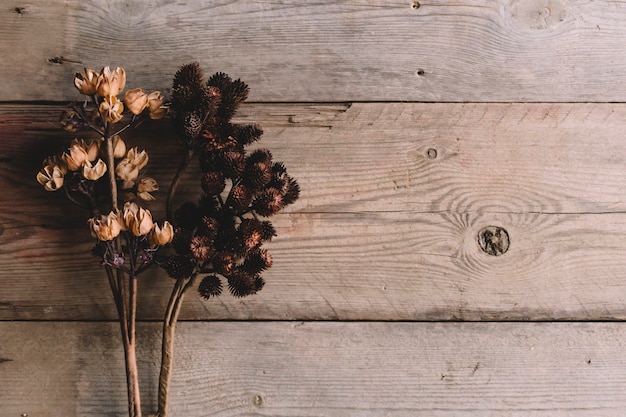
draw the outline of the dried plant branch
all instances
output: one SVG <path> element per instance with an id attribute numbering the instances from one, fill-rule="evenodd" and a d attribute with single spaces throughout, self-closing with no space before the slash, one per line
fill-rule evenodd
<path id="1" fill-rule="evenodd" d="M 181 67 L 174 77 L 170 110 L 171 118 L 183 148 L 181 161 L 166 196 L 166 220 L 160 225 L 154 222 L 150 211 L 142 206 L 142 202 L 155 200 L 151 193 L 160 189 L 153 178 L 139 176 L 148 161 L 148 153 L 135 147 L 128 148 L 120 136 L 148 119 L 161 119 L 168 110 L 159 91 L 147 93 L 138 88 L 128 90 L 120 101 L 117 97 L 125 88 L 126 74 L 122 68 L 103 68 L 100 73 L 88 68 L 74 78 L 74 85 L 86 98 L 82 105 L 73 104 L 62 113 L 61 122 L 65 130 L 76 131 L 82 129 L 97 132 L 100 138 L 89 143 L 82 139 L 74 139 L 66 151 L 46 159 L 36 179 L 48 192 L 63 188 L 69 200 L 90 211 L 89 227 L 96 244 L 93 251 L 104 267 L 118 315 L 125 360 L 129 417 L 142 417 L 136 349 L 137 345 L 138 276 L 152 265 L 160 265 L 175 282 L 164 315 L 162 341 L 162 355 L 158 393 L 158 417 L 167 417 L 174 358 L 175 331 L 186 293 L 201 279 L 197 288 L 200 296 L 206 299 L 219 296 L 225 283 L 232 296 L 243 297 L 254 294 L 263 288 L 262 272 L 272 265 L 272 258 L 262 246 L 277 234 L 267 218 L 275 214 L 299 197 L 299 185 L 287 173 L 282 163 L 273 161 L 269 150 L 261 148 L 248 154 L 246 147 L 260 138 L 262 131 L 257 125 L 234 124 L 230 121 L 248 94 L 248 85 L 218 72 L 205 81 L 200 66 L 194 63 Z M 188 166 L 194 159 L 198 161 L 202 172 L 200 199 L 174 207 L 177 191 Z"/>

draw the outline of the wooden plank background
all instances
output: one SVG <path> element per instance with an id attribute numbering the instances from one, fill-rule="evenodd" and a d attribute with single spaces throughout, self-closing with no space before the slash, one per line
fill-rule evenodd
<path id="1" fill-rule="evenodd" d="M 214 416 L 322 416 L 334 417 L 491 416 L 524 417 L 528 416 L 621 417 L 626 406 L 623 346 L 626 342 L 626 329 L 624 323 L 484 323 L 226 322 L 204 323 L 181 323 L 178 335 L 177 359 L 171 415 Z M 67 323 L 8 323 L 3 324 L 4 334 L 16 342 L 3 350 L 5 361 L 0 363 L 3 415 L 64 417 L 70 415 L 85 417 L 108 415 L 122 416 L 126 411 L 124 377 L 118 370 L 124 366 L 123 357 L 116 342 L 117 324 Z M 158 345 L 158 325 L 145 323 L 139 329 L 142 380 L 146 402 L 154 400 L 158 353 L 151 345 Z"/>
<path id="2" fill-rule="evenodd" d="M 213 71 L 223 71 L 240 77 L 252 85 L 252 101 L 519 101 L 542 102 L 625 101 L 626 95 L 625 25 L 626 7 L 623 2 L 608 0 L 378 0 L 323 0 L 312 2 L 293 0 L 228 0 L 183 2 L 167 0 L 125 1 L 81 1 L 11 2 L 3 0 L 0 9 L 0 53 L 4 58 L 0 64 L 0 77 L 4 82 L 0 86 L 0 100 L 61 100 L 75 97 L 75 90 L 67 81 L 82 66 L 122 65 L 130 72 L 129 82 L 148 88 L 164 88 L 182 61 L 198 60 Z"/>
<path id="3" fill-rule="evenodd" d="M 250 84 L 251 100 L 242 109 L 237 120 L 262 124 L 265 133 L 259 146 L 269 147 L 303 186 L 300 200 L 274 219 L 279 235 L 269 246 L 275 260 L 263 292 L 240 300 L 227 295 L 206 303 L 193 295 L 187 297 L 178 338 L 172 415 L 203 416 L 622 416 L 626 414 L 624 351 L 626 307 L 626 198 L 626 103 L 626 5 L 620 1 L 540 0 L 316 1 L 91 1 L 0 2 L 0 229 L 0 417 L 125 415 L 123 362 L 114 309 L 105 276 L 88 252 L 93 243 L 86 229 L 85 214 L 54 193 L 44 192 L 34 179 L 44 157 L 63 148 L 75 135 L 60 130 L 57 120 L 65 101 L 78 98 L 71 79 L 84 66 L 122 65 L 129 72 L 128 86 L 169 91 L 172 75 L 181 64 L 197 59 L 208 72 L 223 71 Z M 144 412 L 154 411 L 160 320 L 173 281 L 156 271 L 141 278 L 139 313 Z M 133 140 L 150 151 L 150 174 L 165 185 L 177 166 L 172 132 L 166 122 L 142 125 Z M 511 248 L 500 256 L 491 256 L 479 248 L 479 232 L 490 225 L 506 229 Z M 197 178 L 192 171 L 181 186 L 185 197 L 197 196 Z M 150 208 L 162 218 L 164 196 Z"/>

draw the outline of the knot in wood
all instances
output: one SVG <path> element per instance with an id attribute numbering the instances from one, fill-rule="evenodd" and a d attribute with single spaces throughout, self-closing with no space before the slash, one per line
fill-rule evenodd
<path id="1" fill-rule="evenodd" d="M 486 253 L 493 256 L 500 256 L 508 251 L 510 242 L 508 233 L 504 228 L 497 226 L 487 226 L 479 231 L 478 236 L 478 243 L 481 249 Z"/>

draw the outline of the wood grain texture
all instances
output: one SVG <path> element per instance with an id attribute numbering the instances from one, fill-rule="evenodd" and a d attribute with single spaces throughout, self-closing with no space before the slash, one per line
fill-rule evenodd
<path id="1" fill-rule="evenodd" d="M 470 0 L 430 0 L 418 2 L 399 0 L 374 3 L 366 0 L 300 2 L 293 0 L 263 0 L 255 2 L 236 0 L 182 2 L 167 0 L 136 1 L 56 1 L 20 3 L 4 0 L 0 2 L 0 54 L 8 59 L 0 61 L 0 100 L 63 100 L 76 97 L 70 78 L 84 66 L 123 65 L 129 72 L 129 86 L 166 90 L 178 66 L 197 59 L 210 71 L 224 71 L 251 84 L 253 101 L 430 101 L 547 102 L 625 101 L 626 95 L 622 86 L 626 83 L 625 8 L 622 2 L 607 0 Z"/>
<path id="2" fill-rule="evenodd" d="M 623 239 L 626 228 L 626 178 L 623 173 L 626 144 L 621 138 L 626 122 L 626 104 L 371 104 L 331 105 L 257 104 L 243 107 L 239 120 L 260 123 L 266 132 L 259 146 L 267 146 L 301 183 L 302 197 L 289 211 L 273 219 L 280 235 L 269 245 L 275 263 L 265 276 L 268 286 L 256 296 L 237 300 L 227 295 L 206 303 L 190 295 L 182 312 L 183 319 L 438 320 L 597 320 L 626 318 L 624 272 L 626 261 Z M 70 206 L 61 194 L 44 192 L 33 179 L 43 157 L 66 146 L 71 136 L 54 126 L 58 106 L 0 106 L 0 170 L 2 246 L 0 250 L 0 319 L 92 320 L 112 319 L 116 316 L 103 272 L 88 253 L 92 243 L 85 226 L 86 214 Z M 151 160 L 148 171 L 164 186 L 177 165 L 175 145 L 166 126 L 154 123 L 138 130 L 137 144 L 150 150 Z M 158 271 L 142 277 L 139 318 L 149 320 L 161 318 L 172 283 L 163 273 Z M 479 249 L 478 234 L 486 226 L 502 226 L 510 236 L 510 249 L 501 256 L 491 256 Z M 193 199 L 198 186 L 192 172 L 182 186 L 185 195 Z M 150 208 L 162 218 L 162 206 L 158 203 Z"/>
<path id="3" fill-rule="evenodd" d="M 591 416 L 620 417 L 626 407 L 626 370 L 624 356 L 626 326 L 622 323 L 381 323 L 221 322 L 217 323 L 181 323 L 177 340 L 176 364 L 172 386 L 171 415 L 235 417 L 244 416 L 412 417 L 425 416 L 587 417 Z M 125 415 L 123 362 L 116 323 L 16 323 L 0 323 L 0 383 L 0 414 L 7 416 L 90 417 Z M 153 411 L 158 351 L 158 325 L 142 324 L 139 328 L 140 358 L 144 413 Z"/>

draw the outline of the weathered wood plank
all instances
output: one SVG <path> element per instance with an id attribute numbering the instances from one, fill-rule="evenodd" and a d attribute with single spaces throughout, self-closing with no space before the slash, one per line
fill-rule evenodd
<path id="1" fill-rule="evenodd" d="M 208 304 L 190 296 L 182 314 L 185 319 L 284 319 L 395 320 L 624 319 L 626 255 L 623 239 L 626 223 L 626 177 L 623 173 L 626 143 L 621 136 L 626 124 L 626 104 L 413 104 L 277 105 L 246 105 L 240 119 L 261 123 L 266 132 L 260 145 L 271 148 L 277 160 L 283 160 L 302 185 L 303 195 L 289 212 L 274 219 L 280 235 L 270 246 L 275 262 L 266 276 L 268 287 L 254 297 L 241 300 L 225 296 Z M 70 207 L 61 195 L 45 193 L 33 179 L 42 158 L 65 144 L 70 136 L 54 128 L 57 106 L 1 106 L 0 111 L 0 188 L 5 193 L 0 205 L 3 246 L 0 251 L 0 319 L 112 319 L 115 315 L 103 273 L 88 252 L 91 245 L 82 211 Z M 176 165 L 174 145 L 161 125 L 150 125 L 140 131 L 139 144 L 151 150 L 150 172 L 164 185 Z M 157 272 L 141 281 L 140 319 L 159 319 L 172 283 Z M 490 256 L 480 249 L 477 236 L 483 227 L 501 226 L 509 233 L 510 249 L 503 256 Z M 192 174 L 182 187 L 190 193 L 198 187 Z M 162 205 L 153 206 L 155 213 L 162 213 Z"/>
<path id="2" fill-rule="evenodd" d="M 624 45 L 626 10 L 622 2 L 578 0 L 470 0 L 385 1 L 375 4 L 367 0 L 301 2 L 286 0 L 239 1 L 233 0 L 182 2 L 159 0 L 148 2 L 58 0 L 23 4 L 2 0 L 0 4 L 0 52 L 4 58 L 0 64 L 0 100 L 61 100 L 75 97 L 70 77 L 84 66 L 122 65 L 129 70 L 131 86 L 160 89 L 170 87 L 172 75 L 181 64 L 197 59 L 211 71 L 224 71 L 251 84 L 253 100 L 260 101 L 603 101 L 625 101 L 626 65 Z"/>
<path id="3" fill-rule="evenodd" d="M 466 323 L 462 324 L 388 323 L 209 322 L 205 323 L 181 323 L 177 339 L 176 360 L 172 389 L 172 415 L 205 416 L 360 416 L 522 416 L 619 417 L 626 408 L 626 370 L 624 356 L 626 325 L 622 323 Z M 125 415 L 125 396 L 123 361 L 116 323 L 18 323 L 2 322 L 0 326 L 0 411 L 4 416 L 41 415 L 52 417 Z M 144 412 L 154 411 L 158 356 L 158 324 L 141 324 L 139 329 L 140 365 Z"/>

